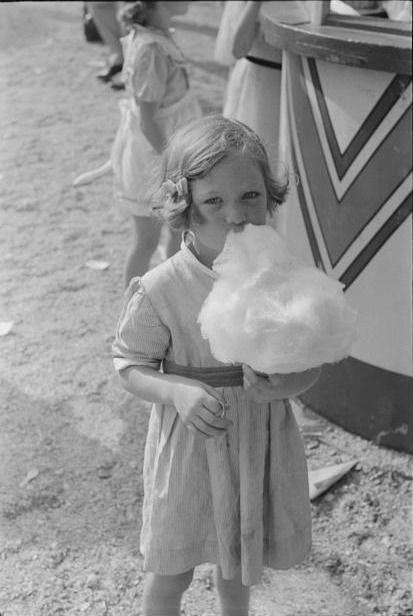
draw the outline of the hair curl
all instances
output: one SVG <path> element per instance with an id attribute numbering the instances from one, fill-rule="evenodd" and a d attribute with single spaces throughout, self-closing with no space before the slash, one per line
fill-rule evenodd
<path id="1" fill-rule="evenodd" d="M 126 1 L 119 12 L 119 19 L 128 31 L 136 24 L 146 27 L 149 23 L 149 13 L 154 10 L 157 3 L 156 1 L 147 1 L 140 0 L 136 1 Z"/>
<path id="2" fill-rule="evenodd" d="M 191 181 L 206 176 L 212 168 L 232 152 L 239 152 L 248 154 L 261 170 L 267 191 L 268 203 L 268 211 L 273 214 L 279 204 L 284 201 L 288 190 L 288 178 L 285 172 L 283 178 L 275 179 L 271 171 L 267 154 L 262 142 L 253 130 L 241 122 L 226 118 L 221 115 L 209 115 L 192 121 L 176 131 L 165 148 L 157 174 L 156 182 L 157 188 L 150 198 L 152 212 L 174 229 L 181 230 L 189 227 L 191 221 L 194 221 Z M 165 201 L 161 188 L 162 183 L 169 179 L 176 183 L 182 177 L 187 178 L 188 188 L 187 196 L 176 196 Z"/>

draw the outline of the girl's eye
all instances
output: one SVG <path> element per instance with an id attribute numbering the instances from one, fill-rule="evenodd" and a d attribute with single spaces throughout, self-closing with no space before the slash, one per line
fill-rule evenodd
<path id="1" fill-rule="evenodd" d="M 211 205 L 219 205 L 222 201 L 220 197 L 213 197 L 206 200 L 205 203 Z"/>
<path id="2" fill-rule="evenodd" d="M 254 199 L 258 197 L 259 195 L 260 194 L 256 191 L 249 191 L 243 195 L 243 198 L 248 199 Z"/>

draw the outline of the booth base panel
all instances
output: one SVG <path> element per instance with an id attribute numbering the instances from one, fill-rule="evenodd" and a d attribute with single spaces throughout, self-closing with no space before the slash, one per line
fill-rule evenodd
<path id="1" fill-rule="evenodd" d="M 307 392 L 300 396 L 301 401 L 312 410 L 350 432 L 372 441 L 376 444 L 413 454 L 413 378 L 379 368 L 351 357 L 337 364 L 324 366 L 319 381 Z"/>

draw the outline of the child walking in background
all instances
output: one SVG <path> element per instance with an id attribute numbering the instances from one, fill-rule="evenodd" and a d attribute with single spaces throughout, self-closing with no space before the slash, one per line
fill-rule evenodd
<path id="1" fill-rule="evenodd" d="M 151 257 L 158 245 L 161 229 L 160 223 L 152 218 L 146 198 L 148 172 L 170 136 L 178 127 L 202 114 L 198 101 L 190 90 L 185 58 L 175 43 L 169 31 L 172 17 L 184 14 L 188 8 L 189 2 L 138 2 L 126 4 L 121 12 L 121 20 L 130 31 L 123 40 L 124 58 L 123 78 L 130 97 L 121 101 L 121 121 L 112 152 L 112 163 L 115 179 L 115 194 L 118 202 L 123 203 L 132 216 L 134 236 L 133 243 L 127 258 L 125 277 L 127 284 L 132 277 L 141 275 L 148 270 Z M 175 237 L 170 236 L 167 248 L 167 257 L 178 248 Z"/>
<path id="2" fill-rule="evenodd" d="M 262 225 L 286 195 L 286 184 L 273 178 L 265 149 L 256 134 L 242 123 L 215 115 L 193 121 L 175 133 L 163 154 L 160 183 L 152 207 L 171 228 L 182 231 L 181 251 L 130 284 L 113 346 L 114 364 L 127 391 L 153 403 L 145 450 L 143 523 L 140 543 L 147 575 L 143 603 L 143 616 L 179 616 L 181 597 L 191 583 L 194 567 L 205 562 L 216 564 L 216 583 L 222 616 L 248 616 L 249 587 L 259 581 L 264 566 L 286 569 L 300 562 L 309 551 L 311 540 L 310 508 L 304 447 L 291 409 L 286 399 L 307 390 L 318 377 L 319 369 L 269 378 L 245 365 L 225 365 L 213 358 L 207 341 L 201 337 L 198 316 L 216 278 L 211 264 L 222 250 L 229 231 L 240 232 L 247 224 Z"/>

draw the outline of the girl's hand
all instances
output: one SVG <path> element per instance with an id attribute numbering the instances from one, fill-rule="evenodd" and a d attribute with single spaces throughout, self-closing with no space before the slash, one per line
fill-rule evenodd
<path id="1" fill-rule="evenodd" d="M 228 405 L 222 395 L 212 387 L 194 380 L 193 384 L 181 384 L 176 387 L 174 395 L 174 404 L 185 426 L 192 432 L 204 438 L 208 438 L 218 436 L 223 434 L 232 422 L 226 419 L 224 415 Z"/>
<path id="2" fill-rule="evenodd" d="M 244 382 L 244 388 L 253 400 L 260 403 L 283 399 L 296 396 L 310 388 L 316 382 L 319 377 L 321 370 L 320 368 L 311 369 L 300 373 L 282 374 L 274 374 L 266 376 L 259 375 L 252 370 L 249 366 L 244 364 L 243 366 Z"/>
<path id="3" fill-rule="evenodd" d="M 257 22 L 262 2 L 249 0 L 244 6 L 241 16 L 236 24 L 235 29 L 232 50 L 234 57 L 238 59 L 246 56 L 252 46 L 258 30 L 258 22 Z"/>

